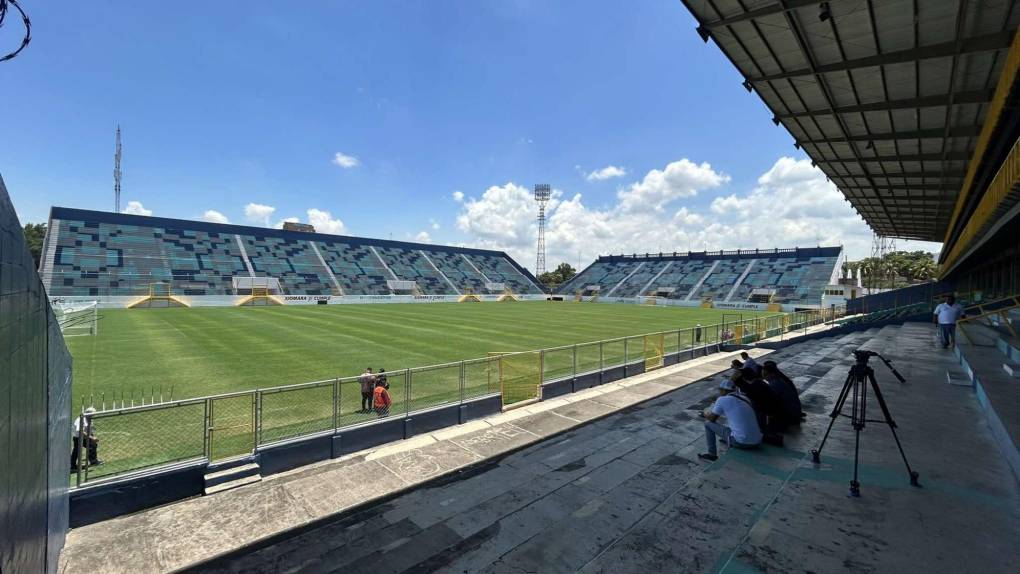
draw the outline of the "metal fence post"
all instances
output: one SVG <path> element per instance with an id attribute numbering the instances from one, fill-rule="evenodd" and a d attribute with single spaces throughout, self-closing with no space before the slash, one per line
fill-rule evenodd
<path id="1" fill-rule="evenodd" d="M 257 389 L 253 395 L 253 451 L 262 443 L 262 391 Z"/>
<path id="2" fill-rule="evenodd" d="M 629 363 L 629 348 L 628 350 L 629 337 L 625 337 L 623 340 L 624 344 L 624 377 L 627 373 L 627 366 Z"/>
<path id="3" fill-rule="evenodd" d="M 540 388 L 545 381 L 544 377 L 545 373 L 545 350 L 543 349 L 539 351 L 539 384 Z"/>
<path id="4" fill-rule="evenodd" d="M 84 414 L 79 414 L 79 423 L 78 427 L 79 431 L 75 439 L 77 446 L 76 475 L 76 484 L 80 487 L 82 483 L 82 452 L 83 448 L 82 434 L 85 427 L 84 424 Z"/>
<path id="5" fill-rule="evenodd" d="M 601 374 L 604 369 L 604 356 L 603 341 L 599 341 L 599 361 L 600 381 L 601 379 Z"/>
<path id="6" fill-rule="evenodd" d="M 405 372 L 405 418 L 409 414 L 411 398 L 412 394 L 411 390 L 412 380 L 412 373 L 411 369 L 406 369 Z"/>
<path id="7" fill-rule="evenodd" d="M 339 376 L 335 378 L 333 385 L 333 428 L 335 432 L 338 427 L 339 418 L 340 394 L 340 379 Z"/>
<path id="8" fill-rule="evenodd" d="M 204 405 L 205 433 L 204 434 L 204 451 L 206 458 L 211 460 L 212 436 L 212 398 L 206 398 Z"/>
<path id="9" fill-rule="evenodd" d="M 577 374 L 577 352 L 578 346 L 576 343 L 573 347 L 573 354 L 572 361 L 573 359 L 572 372 L 572 378 L 576 378 Z"/>
<path id="10" fill-rule="evenodd" d="M 466 365 L 465 361 L 461 361 L 459 368 L 459 381 L 460 403 L 463 404 L 464 402 L 465 387 L 466 371 Z"/>

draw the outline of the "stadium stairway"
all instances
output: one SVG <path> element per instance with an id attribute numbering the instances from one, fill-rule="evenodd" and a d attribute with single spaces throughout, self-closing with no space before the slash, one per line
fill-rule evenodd
<path id="1" fill-rule="evenodd" d="M 204 477 L 204 495 L 210 495 L 220 493 L 225 491 L 259 482 L 262 480 L 261 471 L 259 464 L 250 460 L 249 456 L 216 465 L 210 466 Z"/>
<path id="2" fill-rule="evenodd" d="M 959 363 L 947 369 L 946 378 L 948 382 L 973 388 L 990 427 L 1004 458 L 1010 465 L 1018 481 L 1020 481 L 1020 338 L 1014 337 L 1003 322 L 997 320 L 989 325 L 973 323 L 966 326 L 966 337 L 958 333 L 957 342 L 953 352 Z M 1015 331 L 1020 325 L 1020 311 L 1011 311 L 1007 318 Z"/>
<path id="3" fill-rule="evenodd" d="M 931 324 L 907 323 L 793 345 L 769 355 L 798 383 L 809 418 L 799 431 L 788 433 L 785 447 L 765 447 L 757 451 L 724 451 L 717 463 L 697 462 L 704 440 L 696 413 L 711 402 L 717 376 L 710 376 L 653 399 L 411 491 L 200 565 L 195 572 L 583 572 L 587 573 L 674 572 L 1017 572 L 1020 561 L 1013 548 L 1020 531 L 1020 491 L 995 447 L 973 395 L 959 387 L 943 384 L 938 373 L 954 363 L 952 354 L 934 349 Z M 811 464 L 809 453 L 829 423 L 827 412 L 842 385 L 856 348 L 882 351 L 909 379 L 903 385 L 874 365 L 911 463 L 921 474 L 922 488 L 911 487 L 887 427 L 872 423 L 862 435 L 862 498 L 846 497 L 854 439 L 848 423 L 839 418 L 818 466 Z"/>

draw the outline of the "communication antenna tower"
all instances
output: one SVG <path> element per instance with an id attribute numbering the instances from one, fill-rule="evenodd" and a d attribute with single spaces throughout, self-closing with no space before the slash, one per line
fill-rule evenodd
<path id="1" fill-rule="evenodd" d="M 895 270 L 886 262 L 886 255 L 896 250 L 896 243 L 895 239 L 876 234 L 873 236 L 872 257 L 875 264 L 870 271 L 867 281 L 869 287 L 875 289 L 890 289 L 895 287 Z"/>
<path id="2" fill-rule="evenodd" d="M 534 196 L 539 205 L 538 224 L 537 252 L 536 259 L 536 276 L 539 276 L 546 272 L 545 241 L 545 233 L 546 219 L 545 212 L 546 206 L 551 194 L 551 188 L 549 184 L 536 184 L 534 187 Z"/>
<path id="3" fill-rule="evenodd" d="M 115 209 L 117 213 L 121 213 L 121 159 L 122 155 L 121 142 L 121 130 L 119 124 L 116 133 L 115 164 L 113 173 L 114 177 L 115 205 Z"/>

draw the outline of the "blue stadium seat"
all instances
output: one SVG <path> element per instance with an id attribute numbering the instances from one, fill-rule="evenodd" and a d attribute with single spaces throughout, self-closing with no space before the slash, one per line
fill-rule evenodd
<path id="1" fill-rule="evenodd" d="M 476 250 L 209 223 L 60 208 L 53 208 L 40 268 L 50 296 L 146 296 L 152 283 L 169 283 L 176 295 L 233 295 L 235 277 L 270 277 L 278 280 L 284 295 L 329 295 L 341 290 L 348 295 L 392 295 L 389 280 L 415 281 L 417 293 L 429 295 L 454 295 L 469 289 L 485 294 L 485 282 L 503 283 L 518 293 L 542 293 L 530 275 L 501 252 Z"/>

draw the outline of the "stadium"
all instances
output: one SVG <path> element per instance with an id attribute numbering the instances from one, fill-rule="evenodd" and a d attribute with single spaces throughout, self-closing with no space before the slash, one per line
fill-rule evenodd
<path id="1" fill-rule="evenodd" d="M 1020 12 L 1014 3 L 802 2 L 682 3 L 706 51 L 719 52 L 749 92 L 874 234 L 872 259 L 881 259 L 892 240 L 940 243 L 936 276 L 908 285 L 864 285 L 886 271 L 853 266 L 860 247 L 821 243 L 674 251 L 648 244 L 644 253 L 598 253 L 558 283 L 546 274 L 547 224 L 565 225 L 560 212 L 547 219 L 547 204 L 567 201 L 540 183 L 529 197 L 536 265 L 484 234 L 460 241 L 402 240 L 343 234 L 293 220 L 252 225 L 131 213 L 120 209 L 120 129 L 115 166 L 117 212 L 51 205 L 35 260 L 11 199 L 20 190 L 0 179 L 4 383 L 0 420 L 5 470 L 0 572 L 337 572 L 563 572 L 1016 571 L 1015 539 L 1020 529 L 1020 151 Z M 726 396 L 744 398 L 759 439 L 745 442 L 735 413 L 718 411 Z M 335 164 L 345 170 L 361 164 L 337 152 Z M 385 210 L 369 202 L 370 217 L 386 218 Z M 640 217 L 620 208 L 611 217 Z"/>

